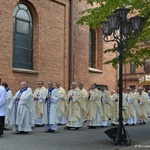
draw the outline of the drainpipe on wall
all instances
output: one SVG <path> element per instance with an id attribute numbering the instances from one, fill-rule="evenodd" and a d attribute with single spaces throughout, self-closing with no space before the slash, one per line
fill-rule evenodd
<path id="1" fill-rule="evenodd" d="M 74 5 L 73 1 L 75 0 L 71 0 L 70 3 L 70 24 L 69 29 L 70 27 L 69 36 L 69 82 L 68 86 L 70 86 L 68 88 L 70 89 L 71 82 L 73 82 L 73 72 L 74 74 L 73 70 L 74 72 L 73 67 L 73 9 Z"/>

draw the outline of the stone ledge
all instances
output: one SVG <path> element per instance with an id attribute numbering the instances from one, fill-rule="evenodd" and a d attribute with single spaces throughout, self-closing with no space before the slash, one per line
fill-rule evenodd
<path id="1" fill-rule="evenodd" d="M 89 68 L 89 72 L 97 73 L 102 74 L 104 72 L 101 70 L 93 68 Z"/>
<path id="2" fill-rule="evenodd" d="M 24 73 L 36 75 L 38 74 L 38 71 L 26 69 L 23 69 L 13 68 L 13 72 L 20 73 Z"/>

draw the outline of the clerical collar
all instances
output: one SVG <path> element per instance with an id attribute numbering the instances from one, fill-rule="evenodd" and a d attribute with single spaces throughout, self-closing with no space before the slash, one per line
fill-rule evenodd
<path id="1" fill-rule="evenodd" d="M 38 89 L 42 89 L 44 87 L 42 86 L 43 87 L 38 87 Z"/>
<path id="2" fill-rule="evenodd" d="M 55 88 L 53 87 L 51 88 L 49 88 L 48 91 L 51 91 Z"/>
<path id="3" fill-rule="evenodd" d="M 8 88 L 6 88 L 6 92 L 7 92 L 11 89 Z"/>
<path id="4" fill-rule="evenodd" d="M 19 91 L 22 92 L 23 92 L 27 90 L 28 88 L 28 86 L 27 86 L 23 89 Z"/>

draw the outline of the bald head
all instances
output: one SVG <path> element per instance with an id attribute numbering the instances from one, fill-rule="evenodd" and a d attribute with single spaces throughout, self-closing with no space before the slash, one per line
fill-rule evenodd
<path id="1" fill-rule="evenodd" d="M 50 81 L 48 83 L 48 87 L 50 90 L 53 86 L 53 83 L 54 82 Z"/>
<path id="2" fill-rule="evenodd" d="M 24 81 L 20 83 L 20 90 L 22 90 L 28 86 L 27 82 Z"/>
<path id="3" fill-rule="evenodd" d="M 115 90 L 112 90 L 111 93 L 111 95 L 115 94 Z"/>
<path id="4" fill-rule="evenodd" d="M 77 87 L 77 83 L 76 82 L 72 82 L 71 84 L 71 88 L 74 89 Z"/>

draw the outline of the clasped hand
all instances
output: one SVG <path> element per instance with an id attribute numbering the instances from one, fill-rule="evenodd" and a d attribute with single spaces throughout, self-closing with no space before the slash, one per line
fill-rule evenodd
<path id="1" fill-rule="evenodd" d="M 20 100 L 20 97 L 16 97 L 15 101 L 16 100 Z"/>
<path id="2" fill-rule="evenodd" d="M 40 99 L 36 96 L 35 95 L 34 100 L 38 100 Z"/>
<path id="3" fill-rule="evenodd" d="M 48 95 L 47 94 L 46 99 L 50 99 L 50 95 Z"/>

